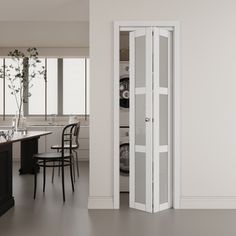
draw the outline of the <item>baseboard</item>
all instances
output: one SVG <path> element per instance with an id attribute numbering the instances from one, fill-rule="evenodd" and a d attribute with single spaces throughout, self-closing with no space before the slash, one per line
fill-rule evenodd
<path id="1" fill-rule="evenodd" d="M 180 209 L 236 209 L 236 196 L 182 196 L 180 202 Z"/>
<path id="2" fill-rule="evenodd" d="M 114 208 L 113 201 L 113 197 L 99 196 L 89 196 L 88 201 L 88 209 L 112 209 Z"/>
<path id="3" fill-rule="evenodd" d="M 88 162 L 89 160 L 89 158 L 87 157 L 83 157 L 85 158 L 77 158 L 80 160 L 78 161 L 85 162 L 83 161 Z"/>

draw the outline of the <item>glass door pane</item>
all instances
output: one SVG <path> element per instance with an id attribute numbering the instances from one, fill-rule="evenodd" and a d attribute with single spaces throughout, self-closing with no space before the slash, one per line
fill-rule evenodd
<path id="1" fill-rule="evenodd" d="M 135 69 L 134 67 L 135 73 L 135 121 L 135 174 L 135 202 L 140 203 L 145 205 L 146 201 L 146 170 L 145 166 L 146 155 L 145 151 L 146 141 L 146 126 L 145 122 L 146 112 L 146 103 L 145 105 L 146 97 L 146 88 L 145 69 L 146 71 L 145 64 L 146 59 L 145 50 L 145 45 L 146 39 L 145 35 L 143 36 L 139 36 L 135 38 Z M 137 90 L 138 87 L 142 91 Z"/>
<path id="2" fill-rule="evenodd" d="M 153 61 L 154 68 L 154 82 L 153 105 L 154 121 L 154 152 L 153 156 L 154 164 L 154 192 L 153 196 L 154 208 L 154 212 L 160 211 L 171 207 L 171 172 L 172 174 L 171 167 L 171 118 L 171 42 L 171 33 L 167 30 L 158 28 L 154 28 L 154 63 Z"/>
<path id="3" fill-rule="evenodd" d="M 152 82 L 151 61 L 151 57 L 152 33 L 150 28 L 148 29 L 141 29 L 130 33 L 130 187 L 130 207 L 151 212 L 152 210 L 152 200 L 151 196 L 152 186 L 152 180 L 151 175 L 152 171 L 151 164 L 151 139 L 152 135 L 151 128 L 151 109 L 152 98 L 151 100 L 152 89 L 151 80 Z"/>

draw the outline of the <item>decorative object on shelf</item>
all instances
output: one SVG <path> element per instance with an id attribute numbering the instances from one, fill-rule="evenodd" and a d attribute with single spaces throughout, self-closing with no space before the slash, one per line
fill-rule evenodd
<path id="1" fill-rule="evenodd" d="M 56 120 L 57 122 L 57 115 L 55 114 L 51 114 L 49 118 L 49 124 L 52 125 L 57 125 Z"/>
<path id="2" fill-rule="evenodd" d="M 121 48 L 120 51 L 120 61 L 129 61 L 129 49 L 127 48 Z"/>
<path id="3" fill-rule="evenodd" d="M 14 135 L 14 130 L 12 129 L 13 130 L 0 131 L 0 137 L 3 137 L 6 141 L 10 141 Z"/>
<path id="4" fill-rule="evenodd" d="M 77 116 L 69 116 L 69 120 L 68 123 L 71 124 L 79 122 L 79 120 Z"/>
<path id="5" fill-rule="evenodd" d="M 23 112 L 20 114 L 16 114 L 14 118 L 13 116 L 12 123 L 12 129 L 18 132 L 25 133 L 26 133 L 27 129 L 27 124 L 26 120 L 27 121 L 25 116 L 22 114 Z"/>
<path id="6" fill-rule="evenodd" d="M 125 108 L 129 108 L 129 78 L 125 77 L 127 78 L 124 78 L 120 79 L 120 107 Z"/>
<path id="7" fill-rule="evenodd" d="M 4 62 L 3 68 L 0 69 L 0 78 L 6 78 L 9 82 L 8 86 L 16 102 L 17 112 L 14 125 L 16 130 L 22 126 L 26 126 L 26 122 L 24 118 L 24 108 L 23 104 L 28 103 L 28 99 L 32 94 L 30 93 L 30 89 L 33 85 L 33 80 L 38 79 L 42 79 L 46 80 L 46 71 L 45 67 L 40 65 L 41 61 L 38 56 L 37 48 L 33 47 L 27 49 L 25 53 L 17 49 L 8 53 L 8 55 L 12 60 L 12 64 L 8 65 Z"/>

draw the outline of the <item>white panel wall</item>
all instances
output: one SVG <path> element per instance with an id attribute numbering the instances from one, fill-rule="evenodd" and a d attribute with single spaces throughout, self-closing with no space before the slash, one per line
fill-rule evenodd
<path id="1" fill-rule="evenodd" d="M 112 144 L 113 134 L 113 80 L 113 20 L 181 20 L 181 58 L 182 82 L 181 109 L 182 113 L 181 130 L 182 134 L 181 145 L 182 154 L 181 159 L 181 208 L 236 208 L 236 170 L 236 141 L 235 137 L 236 129 L 236 112 L 235 108 L 236 98 L 236 29 L 235 25 L 236 19 L 236 2 L 220 0 L 216 1 L 206 0 L 195 1 L 175 0 L 142 0 L 138 1 L 132 0 L 128 1 L 90 0 L 90 45 L 91 67 L 91 123 L 90 190 L 90 207 L 112 207 L 113 181 L 113 148 Z"/>

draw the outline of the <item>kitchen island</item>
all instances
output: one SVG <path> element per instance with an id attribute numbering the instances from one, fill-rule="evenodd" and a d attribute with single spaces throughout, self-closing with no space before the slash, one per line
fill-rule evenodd
<path id="1" fill-rule="evenodd" d="M 11 140 L 7 141 L 3 139 L 0 140 L 0 216 L 6 212 L 9 209 L 14 206 L 14 198 L 12 195 L 12 144 L 15 142 L 21 142 L 21 163 L 20 174 L 34 174 L 33 154 L 38 153 L 38 139 L 42 136 L 51 134 L 53 132 L 47 131 L 30 131 L 23 135 L 23 134 L 19 133 L 15 133 Z"/>

